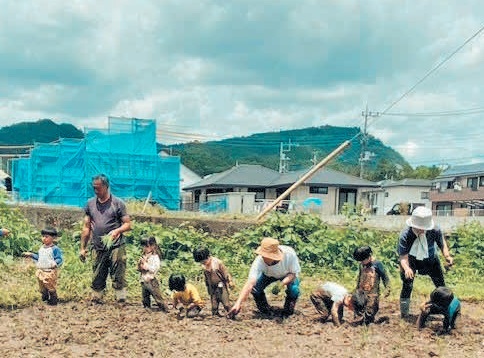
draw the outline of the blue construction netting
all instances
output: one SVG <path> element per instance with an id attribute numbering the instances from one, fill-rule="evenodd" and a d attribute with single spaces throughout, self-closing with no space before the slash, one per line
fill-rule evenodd
<path id="1" fill-rule="evenodd" d="M 150 199 L 170 210 L 178 210 L 180 206 L 180 157 L 159 157 L 156 148 L 156 124 L 154 120 L 109 117 L 108 129 L 87 129 L 83 140 L 69 139 L 62 139 L 55 143 L 43 144 L 36 144 L 32 150 L 29 158 L 16 159 L 12 161 L 12 183 L 19 200 L 24 201 L 68 205 L 83 207 L 88 198 L 92 197 L 91 180 L 96 174 L 103 173 L 109 177 L 113 194 L 124 199 Z"/>

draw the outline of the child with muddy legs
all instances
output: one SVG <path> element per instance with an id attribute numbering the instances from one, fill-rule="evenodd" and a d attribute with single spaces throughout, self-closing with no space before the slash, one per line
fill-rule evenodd
<path id="1" fill-rule="evenodd" d="M 194 250 L 193 255 L 195 262 L 196 262 L 201 264 L 204 272 L 206 287 L 211 299 L 212 315 L 221 316 L 219 312 L 219 305 L 221 302 L 227 314 L 231 308 L 229 300 L 229 289 L 234 286 L 231 276 L 226 267 L 221 260 L 211 255 L 208 249 L 204 247 L 200 247 Z"/>
<path id="2" fill-rule="evenodd" d="M 62 265 L 63 261 L 63 255 L 61 250 L 54 242 L 59 234 L 55 228 L 46 228 L 41 231 L 43 245 L 39 249 L 38 253 L 25 252 L 21 255 L 32 258 L 36 263 L 37 268 L 36 275 L 39 285 L 42 301 L 46 302 L 50 305 L 57 305 L 58 301 L 57 291 L 56 290 L 58 275 L 58 267 Z"/>
<path id="3" fill-rule="evenodd" d="M 420 331 L 424 327 L 427 319 L 430 314 L 441 314 L 444 316 L 443 323 L 443 332 L 448 333 L 452 329 L 457 328 L 457 323 L 460 317 L 461 309 L 461 304 L 457 297 L 455 297 L 451 289 L 441 286 L 433 290 L 430 296 L 430 300 L 422 304 L 420 307 L 421 312 L 417 320 L 417 327 Z"/>
<path id="4" fill-rule="evenodd" d="M 189 318 L 193 318 L 199 315 L 203 307 L 204 303 L 200 296 L 196 286 L 186 282 L 184 275 L 180 274 L 171 274 L 169 278 L 169 289 L 174 292 L 172 296 L 173 300 L 173 307 L 179 310 L 178 318 L 182 318 L 185 316 Z"/>
<path id="5" fill-rule="evenodd" d="M 159 282 L 156 276 L 160 268 L 162 254 L 155 237 L 150 237 L 148 238 L 142 238 L 140 242 L 143 251 L 143 255 L 138 262 L 138 270 L 140 273 L 140 281 L 142 289 L 142 303 L 145 308 L 151 308 L 151 297 L 153 297 L 157 305 L 160 310 L 166 312 L 168 311 L 168 307 L 164 301 L 160 288 Z"/>
<path id="6" fill-rule="evenodd" d="M 344 307 L 351 311 L 354 311 L 360 314 L 366 304 L 366 297 L 363 292 L 357 290 L 354 294 L 350 294 L 343 286 L 333 282 L 325 282 L 317 288 L 310 296 L 311 301 L 316 309 L 322 316 L 320 321 L 325 322 L 331 315 L 334 326 L 340 326 L 344 315 Z"/>
<path id="7" fill-rule="evenodd" d="M 362 291 L 367 297 L 367 303 L 364 309 L 360 322 L 366 325 L 375 321 L 375 316 L 379 310 L 380 280 L 385 285 L 385 292 L 384 296 L 388 297 L 390 293 L 390 282 L 389 277 L 383 265 L 380 261 L 373 259 L 371 246 L 363 246 L 362 247 L 355 249 L 353 253 L 353 258 L 360 263 L 356 289 Z M 379 321 L 384 320 L 388 320 L 388 317 L 382 317 Z"/>

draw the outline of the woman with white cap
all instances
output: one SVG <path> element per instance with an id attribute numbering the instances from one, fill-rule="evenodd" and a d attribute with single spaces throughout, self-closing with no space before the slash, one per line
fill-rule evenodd
<path id="1" fill-rule="evenodd" d="M 400 275 L 403 283 L 400 298 L 400 310 L 402 318 L 408 317 L 410 308 L 410 300 L 413 287 L 413 283 L 416 272 L 430 276 L 435 287 L 445 286 L 443 272 L 438 255 L 437 247 L 440 249 L 449 266 L 453 265 L 453 259 L 450 254 L 448 247 L 439 228 L 435 226 L 432 217 L 432 210 L 422 206 L 416 208 L 406 223 L 408 227 L 402 231 L 399 238 L 397 250 L 399 255 L 400 267 Z"/>

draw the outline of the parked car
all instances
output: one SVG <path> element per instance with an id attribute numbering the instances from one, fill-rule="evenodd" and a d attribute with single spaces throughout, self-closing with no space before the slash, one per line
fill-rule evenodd
<path id="1" fill-rule="evenodd" d="M 395 203 L 392 207 L 386 214 L 389 215 L 411 215 L 411 214 L 416 207 L 421 206 L 425 206 L 425 204 L 421 203 L 414 203 L 402 202 L 400 203 Z"/>

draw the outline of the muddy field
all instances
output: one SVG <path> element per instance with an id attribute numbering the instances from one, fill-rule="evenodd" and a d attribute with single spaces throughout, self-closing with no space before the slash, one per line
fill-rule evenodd
<path id="1" fill-rule="evenodd" d="M 460 329 L 447 335 L 439 334 L 441 321 L 433 318 L 421 333 L 415 329 L 412 323 L 400 320 L 396 303 L 381 305 L 381 315 L 388 316 L 390 321 L 366 327 L 352 326 L 347 323 L 336 329 L 331 322 L 321 323 L 318 315 L 309 302 L 301 300 L 296 308 L 296 314 L 288 319 L 259 317 L 250 300 L 235 321 L 208 315 L 192 319 L 178 319 L 174 311 L 165 313 L 143 309 L 138 302 L 129 302 L 123 307 L 109 301 L 103 305 L 94 305 L 89 302 L 75 302 L 61 303 L 55 307 L 46 306 L 40 303 L 28 308 L 10 311 L 0 310 L 0 351 L 3 357 L 209 357 L 320 357 L 324 356 L 341 357 L 484 357 L 484 304 L 464 302 L 462 324 Z"/>

